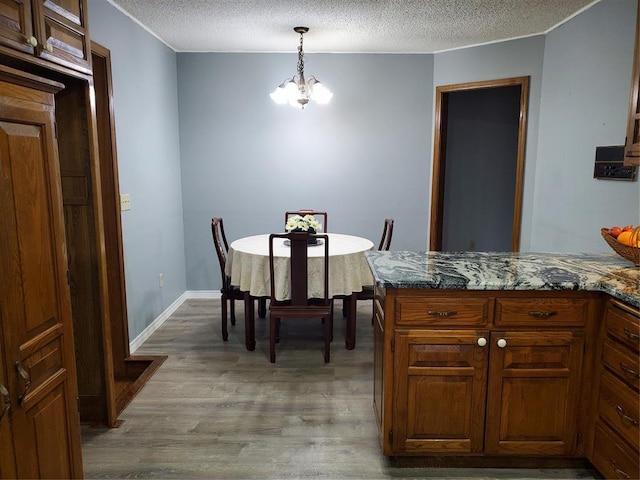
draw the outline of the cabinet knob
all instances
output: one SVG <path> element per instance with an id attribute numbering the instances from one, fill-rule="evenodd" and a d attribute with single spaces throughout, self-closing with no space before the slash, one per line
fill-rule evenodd
<path id="1" fill-rule="evenodd" d="M 477 344 L 481 347 L 483 347 L 487 345 L 487 341 L 486 338 L 482 337 L 480 337 L 479 339 L 478 337 Z"/>
<path id="2" fill-rule="evenodd" d="M 27 40 L 27 43 L 32 46 L 35 47 L 38 45 L 38 41 L 37 40 L 34 36 L 30 36 Z"/>
<path id="3" fill-rule="evenodd" d="M 45 46 L 46 51 L 49 52 L 53 52 L 54 47 L 49 43 L 46 43 Z"/>
<path id="4" fill-rule="evenodd" d="M 506 340 L 501 338 L 497 341 L 497 345 L 499 348 L 503 348 L 507 345 L 507 341 Z"/>

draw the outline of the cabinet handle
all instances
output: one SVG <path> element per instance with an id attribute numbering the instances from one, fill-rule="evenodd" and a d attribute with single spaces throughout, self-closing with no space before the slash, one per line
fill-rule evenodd
<path id="1" fill-rule="evenodd" d="M 448 317 L 457 315 L 458 311 L 430 311 L 432 310 L 428 311 L 428 315 L 435 316 Z"/>
<path id="2" fill-rule="evenodd" d="M 620 362 L 620 367 L 623 372 L 631 376 L 638 377 L 636 378 L 640 379 L 640 373 L 636 371 L 630 369 L 624 362 Z"/>
<path id="3" fill-rule="evenodd" d="M 631 417 L 625 414 L 623 407 L 620 405 L 616 405 L 616 411 L 623 421 L 629 424 L 634 426 L 638 426 L 638 421 Z"/>
<path id="4" fill-rule="evenodd" d="M 0 384 L 0 395 L 2 395 L 4 404 L 1 412 L 0 413 L 0 423 L 7 412 L 8 412 L 10 408 L 11 400 L 9 393 L 5 386 L 2 384 Z"/>
<path id="5" fill-rule="evenodd" d="M 497 345 L 499 348 L 503 348 L 507 345 L 507 341 L 506 340 L 501 338 L 497 341 Z"/>
<path id="6" fill-rule="evenodd" d="M 45 46 L 45 50 L 48 52 L 53 52 L 54 48 L 50 43 L 46 43 Z"/>
<path id="7" fill-rule="evenodd" d="M 30 36 L 27 40 L 27 44 L 32 45 L 30 46 L 35 47 L 38 45 L 38 41 L 37 40 L 34 36 Z"/>
<path id="8" fill-rule="evenodd" d="M 640 335 L 636 334 L 632 332 L 626 328 L 623 329 L 623 330 L 626 336 L 631 340 L 640 340 Z"/>
<path id="9" fill-rule="evenodd" d="M 544 319 L 549 318 L 557 314 L 557 311 L 530 311 L 529 310 L 528 315 L 537 318 Z"/>
<path id="10" fill-rule="evenodd" d="M 483 347 L 487 345 L 487 341 L 486 338 L 482 337 L 480 337 L 479 339 L 478 337 L 477 344 L 481 347 Z"/>
<path id="11" fill-rule="evenodd" d="M 624 478 L 629 479 L 631 478 L 627 473 L 622 470 L 618 468 L 614 460 L 612 459 L 610 459 L 610 464 L 614 471 L 618 474 L 622 475 Z"/>
<path id="12" fill-rule="evenodd" d="M 24 402 L 25 397 L 29 390 L 31 382 L 30 377 L 28 373 L 20 361 L 15 362 L 15 367 L 19 375 L 23 379 L 25 387 L 23 394 L 18 397 L 18 402 L 21 407 Z"/>

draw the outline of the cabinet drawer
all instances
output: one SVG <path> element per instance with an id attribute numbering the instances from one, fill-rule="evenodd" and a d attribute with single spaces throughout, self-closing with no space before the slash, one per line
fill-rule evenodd
<path id="1" fill-rule="evenodd" d="M 604 365 L 614 373 L 619 378 L 629 386 L 633 388 L 637 391 L 640 385 L 640 361 L 638 355 L 629 351 L 629 350 L 607 337 L 604 343 L 603 355 L 602 357 Z"/>
<path id="2" fill-rule="evenodd" d="M 606 370 L 604 370 L 601 377 L 601 381 L 598 404 L 598 409 L 600 417 L 606 421 L 619 435 L 630 443 L 636 449 L 640 448 L 639 441 L 640 436 L 639 419 L 640 421 L 638 394 Z"/>
<path id="3" fill-rule="evenodd" d="M 610 306 L 607 312 L 607 318 L 606 323 L 607 335 L 615 338 L 620 343 L 637 353 L 640 347 L 640 319 L 630 313 L 620 309 L 614 306 Z"/>
<path id="4" fill-rule="evenodd" d="M 558 326 L 583 326 L 586 322 L 588 299 L 552 298 L 496 298 L 496 314 L 495 325 L 500 326 L 537 326 L 541 327 Z"/>
<path id="5" fill-rule="evenodd" d="M 397 298 L 395 307 L 396 315 L 396 323 L 400 325 L 441 326 L 457 326 L 474 327 L 487 325 L 492 305 L 492 299 L 486 298 L 473 298 L 431 297 L 429 298 Z"/>
<path id="6" fill-rule="evenodd" d="M 634 450 L 620 439 L 605 425 L 598 421 L 595 431 L 594 448 L 592 463 L 606 479 L 636 479 L 640 478 L 640 467 L 638 457 L 638 452 Z"/>

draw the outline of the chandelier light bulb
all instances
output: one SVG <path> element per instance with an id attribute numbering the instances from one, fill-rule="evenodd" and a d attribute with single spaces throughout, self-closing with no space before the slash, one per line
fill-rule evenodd
<path id="1" fill-rule="evenodd" d="M 304 69 L 303 34 L 310 30 L 306 27 L 295 27 L 294 31 L 300 34 L 300 43 L 298 49 L 298 57 L 297 74 L 292 78 L 288 78 L 275 89 L 270 95 L 273 100 L 278 104 L 284 104 L 288 103 L 297 108 L 304 109 L 310 99 L 319 104 L 327 104 L 331 99 L 334 94 L 313 76 L 311 76 L 305 81 Z"/>

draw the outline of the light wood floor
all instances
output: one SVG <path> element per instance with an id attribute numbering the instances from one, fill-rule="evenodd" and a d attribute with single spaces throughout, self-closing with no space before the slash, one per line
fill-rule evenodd
<path id="1" fill-rule="evenodd" d="M 268 330 L 266 321 L 258 319 L 256 325 L 257 346 L 253 353 L 245 350 L 242 308 L 238 302 L 239 318 L 236 326 L 231 327 L 228 342 L 220 340 L 220 300 L 187 300 L 135 353 L 143 355 L 168 355 L 167 359 L 121 415 L 122 426 L 112 429 L 82 427 L 85 478 L 172 478 L 249 479 L 314 478 L 335 479 L 432 478 L 485 479 L 548 478 L 598 478 L 593 470 L 585 469 L 434 469 L 396 468 L 380 453 L 372 405 L 372 340 L 369 302 L 360 302 L 358 308 L 357 346 L 353 351 L 344 350 L 343 320 L 337 315 L 341 310 L 337 301 L 334 339 L 329 365 L 323 362 L 322 330 L 319 320 L 283 322 L 280 343 L 277 347 L 277 364 L 268 361 Z"/>

